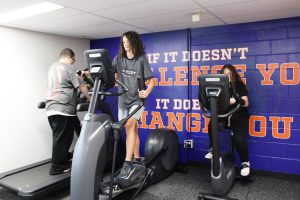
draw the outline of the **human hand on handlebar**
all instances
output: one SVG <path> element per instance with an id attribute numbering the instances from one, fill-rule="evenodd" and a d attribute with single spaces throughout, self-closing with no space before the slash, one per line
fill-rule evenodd
<path id="1" fill-rule="evenodd" d="M 235 104 L 233 103 L 237 103 L 236 102 L 235 98 L 230 98 L 230 105 Z"/>
<path id="2" fill-rule="evenodd" d="M 91 76 L 89 71 L 85 70 L 87 71 L 83 71 L 82 73 L 82 77 L 85 78 L 86 77 L 90 77 Z"/>
<path id="3" fill-rule="evenodd" d="M 139 97 L 142 99 L 146 99 L 148 97 L 149 93 L 148 94 L 147 90 L 142 90 L 140 91 L 139 92 Z"/>
<path id="4" fill-rule="evenodd" d="M 91 96 L 88 97 L 90 98 L 86 98 L 86 103 L 89 103 L 91 100 Z"/>

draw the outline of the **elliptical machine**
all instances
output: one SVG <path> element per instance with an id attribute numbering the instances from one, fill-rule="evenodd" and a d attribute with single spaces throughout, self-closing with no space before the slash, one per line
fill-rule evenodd
<path id="1" fill-rule="evenodd" d="M 175 171 L 178 161 L 179 147 L 177 134 L 173 130 L 165 129 L 157 129 L 151 132 L 148 137 L 145 146 L 145 158 L 144 163 L 134 163 L 135 167 L 141 167 L 144 169 L 137 177 L 132 177 L 128 180 L 118 181 L 119 185 L 114 183 L 117 142 L 120 137 L 121 131 L 130 117 L 134 115 L 144 104 L 139 105 L 128 117 L 118 122 L 112 122 L 110 116 L 96 113 L 96 108 L 98 96 L 105 95 L 119 96 L 128 91 L 128 88 L 120 82 L 116 81 L 123 89 L 121 92 L 115 93 L 108 92 L 107 89 L 113 87 L 115 83 L 115 78 L 112 70 L 108 51 L 104 49 L 98 49 L 94 50 L 88 50 L 84 52 L 85 58 L 87 63 L 90 68 L 90 72 L 95 81 L 94 89 L 88 111 L 84 118 L 80 135 L 75 147 L 72 166 L 71 177 L 71 200 L 94 200 L 99 199 L 99 193 L 109 195 L 110 199 L 119 196 L 126 191 L 136 189 L 132 197 L 133 198 L 144 188 L 152 184 L 165 178 Z M 107 154 L 108 139 L 110 134 L 114 134 L 114 152 L 112 168 L 112 176 L 110 182 L 102 182 L 103 178 L 103 171 Z"/>
<path id="2" fill-rule="evenodd" d="M 199 200 L 204 199 L 223 199 L 222 197 L 226 196 L 230 189 L 233 184 L 236 177 L 235 160 L 233 153 L 233 147 L 231 143 L 230 151 L 224 154 L 220 154 L 219 147 L 219 132 L 224 128 L 223 125 L 218 123 L 218 118 L 227 118 L 240 108 L 239 102 L 234 108 L 230 108 L 230 96 L 229 79 L 227 75 L 221 74 L 209 74 L 207 75 L 201 75 L 199 78 L 199 99 L 202 111 L 205 116 L 210 118 L 211 122 L 212 144 L 212 151 L 213 157 L 211 161 L 211 183 L 213 195 L 204 193 L 199 194 L 198 197 Z M 234 97 L 238 95 L 233 94 Z M 231 199 L 226 197 L 225 199 Z"/>

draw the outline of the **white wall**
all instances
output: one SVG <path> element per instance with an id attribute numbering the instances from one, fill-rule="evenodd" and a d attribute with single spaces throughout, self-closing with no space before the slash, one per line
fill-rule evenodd
<path id="1" fill-rule="evenodd" d="M 76 55 L 76 61 L 75 66 L 82 69 L 86 67 L 83 56 L 83 51 L 89 48 L 89 40 L 79 39 L 40 33 L 15 29 L 0 27 L 0 84 L 1 88 L 0 103 L 0 173 L 19 167 L 49 158 L 51 157 L 52 134 L 44 110 L 37 109 L 38 102 L 44 99 L 46 89 L 47 73 L 49 66 L 58 59 L 58 55 L 62 49 L 67 47 L 73 49 Z"/>

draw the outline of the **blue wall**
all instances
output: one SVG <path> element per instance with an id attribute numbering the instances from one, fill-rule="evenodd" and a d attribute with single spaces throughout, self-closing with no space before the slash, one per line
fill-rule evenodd
<path id="1" fill-rule="evenodd" d="M 300 77 L 299 67 L 300 59 L 300 18 L 284 19 L 251 23 L 203 28 L 148 34 L 142 35 L 146 50 L 154 75 L 157 79 L 157 85 L 147 102 L 147 107 L 140 125 L 140 133 L 143 145 L 150 129 L 161 127 L 174 128 L 177 132 L 181 142 L 185 139 L 194 139 L 194 148 L 188 151 L 182 148 L 181 153 L 181 162 L 193 161 L 208 162 L 203 158 L 208 148 L 207 124 L 208 120 L 202 115 L 197 101 L 198 87 L 197 76 L 204 73 L 216 73 L 223 64 L 230 63 L 236 66 L 249 87 L 250 111 L 250 128 L 248 140 L 250 161 L 253 168 L 295 174 L 300 174 L 300 91 L 299 87 Z M 106 48 L 110 51 L 112 58 L 117 54 L 120 38 L 112 38 L 91 41 L 91 48 Z M 117 99 L 110 99 L 111 105 L 117 105 Z M 117 117 L 117 108 L 113 111 Z"/>

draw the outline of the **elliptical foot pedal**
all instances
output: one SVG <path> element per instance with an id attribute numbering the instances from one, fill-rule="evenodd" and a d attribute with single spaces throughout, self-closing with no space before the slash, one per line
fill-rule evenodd
<path id="1" fill-rule="evenodd" d="M 101 182 L 100 185 L 100 191 L 99 193 L 103 195 L 109 195 L 110 183 L 111 182 Z M 118 186 L 120 185 L 114 184 L 113 187 L 113 198 L 117 196 L 123 192 L 123 190 Z"/>

